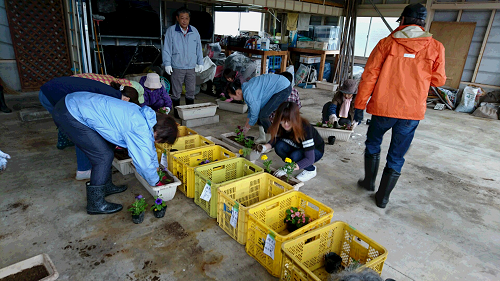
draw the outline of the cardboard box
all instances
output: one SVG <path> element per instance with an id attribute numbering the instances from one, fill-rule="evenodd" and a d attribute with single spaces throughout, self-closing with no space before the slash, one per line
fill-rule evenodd
<path id="1" fill-rule="evenodd" d="M 302 63 L 310 64 L 313 63 L 319 63 L 321 61 L 321 57 L 319 56 L 311 56 L 301 55 L 299 61 Z"/>
<path id="2" fill-rule="evenodd" d="M 297 48 L 308 48 L 313 49 L 315 44 L 314 43 L 316 42 L 312 41 L 298 41 L 297 44 Z"/>
<path id="3" fill-rule="evenodd" d="M 319 42 L 315 41 L 314 48 L 314 49 L 321 50 L 328 50 L 328 47 L 329 43 L 327 42 Z"/>

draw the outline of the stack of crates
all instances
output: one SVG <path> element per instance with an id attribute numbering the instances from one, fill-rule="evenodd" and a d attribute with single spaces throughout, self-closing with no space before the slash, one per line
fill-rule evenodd
<path id="1" fill-rule="evenodd" d="M 339 38 L 340 27 L 338 26 L 329 26 L 323 25 L 321 26 L 314 26 L 314 40 L 318 42 L 326 42 L 328 45 L 327 50 L 338 50 L 339 48 L 339 41 L 338 36 Z"/>
<path id="2" fill-rule="evenodd" d="M 281 60 L 282 60 L 281 56 L 269 56 L 267 57 L 268 65 L 268 69 L 271 70 L 281 69 Z"/>

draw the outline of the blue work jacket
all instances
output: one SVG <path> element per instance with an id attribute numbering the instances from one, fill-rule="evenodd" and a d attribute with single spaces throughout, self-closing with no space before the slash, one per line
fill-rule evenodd
<path id="1" fill-rule="evenodd" d="M 203 65 L 203 56 L 200 36 L 196 28 L 188 24 L 188 30 L 186 34 L 183 33 L 178 23 L 168 28 L 165 34 L 165 39 L 162 54 L 163 62 L 164 66 L 170 66 L 174 69 L 194 69 L 196 65 Z"/>

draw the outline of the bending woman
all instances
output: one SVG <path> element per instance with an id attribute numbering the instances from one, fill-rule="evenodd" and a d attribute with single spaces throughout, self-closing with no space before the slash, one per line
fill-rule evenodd
<path id="1" fill-rule="evenodd" d="M 52 115 L 54 107 L 60 100 L 65 98 L 68 94 L 79 91 L 84 91 L 96 93 L 131 102 L 139 105 L 137 91 L 131 87 L 121 85 L 115 82 L 111 82 L 111 87 L 105 84 L 100 82 L 84 78 L 74 77 L 59 77 L 51 80 L 41 86 L 39 94 L 39 99 L 42 105 Z M 76 146 L 77 165 L 76 180 L 85 180 L 90 178 L 91 172 L 91 166 L 89 161 L 83 152 Z M 63 149 L 68 146 L 73 145 L 59 129 L 57 149 Z"/>
<path id="2" fill-rule="evenodd" d="M 87 214 L 108 214 L 120 211 L 123 205 L 106 202 L 104 196 L 125 191 L 128 187 L 112 185 L 111 168 L 114 155 L 114 146 L 127 148 L 134 165 L 141 176 L 152 186 L 160 185 L 159 177 L 157 173 L 158 163 L 157 156 L 154 146 L 154 142 L 165 142 L 173 144 L 177 137 L 178 132 L 177 125 L 174 119 L 164 114 L 158 114 L 148 107 L 142 107 L 110 97 L 89 92 L 77 92 L 68 95 L 56 104 L 53 113 L 53 118 L 57 125 L 74 141 L 76 146 L 88 157 L 92 166 L 92 172 L 90 180 L 86 187 L 87 191 Z"/>
<path id="3" fill-rule="evenodd" d="M 271 140 L 269 143 L 259 146 L 259 150 L 264 153 L 274 147 L 277 154 L 285 161 L 286 158 L 289 158 L 296 163 L 294 170 L 305 169 L 296 178 L 303 182 L 307 181 L 315 177 L 317 173 L 316 168 L 313 164 L 321 159 L 324 153 L 324 147 L 325 145 L 323 140 L 315 128 L 305 119 L 301 117 L 298 105 L 293 102 L 285 102 L 281 104 L 276 112 L 276 116 L 270 128 Z M 275 176 L 279 177 L 286 174 L 284 169 L 280 168 L 275 172 Z"/>

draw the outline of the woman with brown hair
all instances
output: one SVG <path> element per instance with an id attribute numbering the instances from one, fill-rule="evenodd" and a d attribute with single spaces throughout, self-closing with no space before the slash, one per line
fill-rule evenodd
<path id="1" fill-rule="evenodd" d="M 284 102 L 278 108 L 274 119 L 269 131 L 272 140 L 269 143 L 259 146 L 259 150 L 264 153 L 274 147 L 276 152 L 283 160 L 289 158 L 296 163 L 294 170 L 305 169 L 296 178 L 303 182 L 307 181 L 315 177 L 317 173 L 316 168 L 313 164 L 321 159 L 324 153 L 324 147 L 325 145 L 323 140 L 315 128 L 306 119 L 301 117 L 298 105 L 293 102 Z M 275 172 L 275 176 L 279 177 L 285 174 L 285 169 L 281 168 Z"/>

